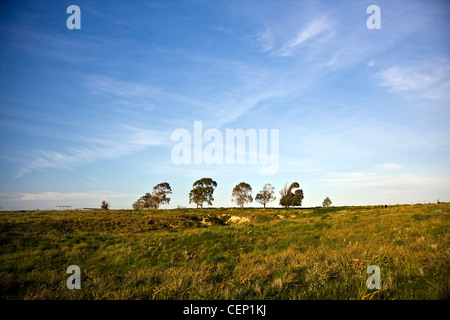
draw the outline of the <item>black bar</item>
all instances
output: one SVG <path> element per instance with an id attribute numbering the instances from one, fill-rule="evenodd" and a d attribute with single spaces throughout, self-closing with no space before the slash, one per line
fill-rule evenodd
<path id="1" fill-rule="evenodd" d="M 291 301 L 259 300 L 217 300 L 135 301 L 62 301 L 49 300 L 41 301 L 8 301 L 2 300 L 0 306 L 3 314 L 12 314 L 21 317 L 35 317 L 40 314 L 61 319 L 67 316 L 80 318 L 96 316 L 110 316 L 119 317 L 130 320 L 138 315 L 143 319 L 204 319 L 301 319 L 333 316 L 334 317 L 341 315 L 362 319 L 370 316 L 384 317 L 397 311 L 402 318 L 406 317 L 415 316 L 420 312 L 433 310 L 433 314 L 439 314 L 447 305 L 448 301 Z"/>

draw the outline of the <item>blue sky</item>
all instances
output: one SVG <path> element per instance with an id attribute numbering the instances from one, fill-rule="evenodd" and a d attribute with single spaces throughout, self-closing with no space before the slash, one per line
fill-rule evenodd
<path id="1" fill-rule="evenodd" d="M 188 194 L 194 181 L 209 176 L 218 182 L 213 206 L 236 206 L 231 201 L 231 190 L 242 180 L 252 185 L 254 194 L 266 183 L 272 183 L 277 194 L 284 184 L 297 181 L 305 192 L 303 206 L 319 206 L 327 195 L 336 206 L 396 203 L 418 203 L 450 200 L 450 6 L 447 1 L 372 1 L 24 1 L 2 1 L 0 13 L 0 207 L 4 210 L 35 209 L 55 209 L 59 205 L 69 205 L 73 208 L 99 207 L 102 200 L 108 201 L 113 209 L 130 208 L 133 202 L 161 182 L 169 182 L 173 189 L 170 204 L 162 207 L 189 206 Z M 202 121 L 203 130 L 216 129 L 225 134 L 226 129 L 279 129 L 279 170 L 271 175 L 261 174 L 261 164 L 174 164 L 170 155 L 176 143 L 170 139 L 175 129 L 185 129 L 193 134 L 194 121 Z M 68 30 L 66 8 L 73 3 L 81 8 L 81 30 Z M 366 25 L 368 5 L 379 5 L 381 12 L 381 29 L 369 30 Z"/>

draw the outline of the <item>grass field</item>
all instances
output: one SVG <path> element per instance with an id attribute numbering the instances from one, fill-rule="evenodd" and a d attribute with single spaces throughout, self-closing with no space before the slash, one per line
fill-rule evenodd
<path id="1" fill-rule="evenodd" d="M 450 295 L 450 245 L 449 241 L 450 203 L 425 205 L 410 205 L 383 207 L 341 207 L 302 209 L 239 209 L 235 208 L 155 210 L 140 211 L 122 210 L 98 211 L 0 212 L 0 299 L 7 299 L 329 299 L 448 299 Z M 368 265 L 378 265 L 381 271 L 381 290 L 367 290 L 366 281 L 369 276 L 366 272 Z M 65 271 L 70 264 L 81 268 L 81 289 L 69 290 L 65 283 L 69 275 Z"/>

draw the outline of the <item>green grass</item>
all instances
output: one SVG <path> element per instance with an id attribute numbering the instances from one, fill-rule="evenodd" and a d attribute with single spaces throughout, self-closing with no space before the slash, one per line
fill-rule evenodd
<path id="1" fill-rule="evenodd" d="M 156 210 L 140 211 L 121 210 L 99 211 L 0 212 L 0 299 L 329 299 L 448 299 L 450 290 L 450 261 L 449 224 L 450 203 L 437 205 L 392 206 L 388 208 L 374 207 L 342 207 L 299 209 L 239 209 L 235 208 Z M 68 290 L 66 268 L 73 263 L 81 268 L 81 290 Z M 368 276 L 366 270 L 369 265 L 378 265 L 381 270 L 381 290 L 367 290 L 366 283 Z"/>

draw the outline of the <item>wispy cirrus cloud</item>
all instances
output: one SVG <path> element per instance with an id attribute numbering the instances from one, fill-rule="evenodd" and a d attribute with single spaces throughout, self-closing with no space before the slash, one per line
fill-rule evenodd
<path id="1" fill-rule="evenodd" d="M 15 201 L 59 201 L 94 199 L 111 199 L 126 198 L 135 195 L 132 195 L 125 193 L 109 191 L 94 191 L 90 192 L 51 192 L 29 193 L 20 193 L 9 195 L 9 196 L 14 198 Z"/>
<path id="2" fill-rule="evenodd" d="M 162 132 L 123 125 L 119 128 L 120 132 L 106 137 L 91 138 L 89 137 L 79 137 L 79 141 L 80 145 L 69 148 L 62 151 L 48 150 L 37 150 L 27 155 L 16 177 L 20 177 L 35 170 L 42 170 L 56 168 L 64 168 L 69 169 L 83 164 L 92 163 L 99 160 L 115 159 L 144 149 L 149 147 L 162 145 L 169 142 L 168 138 L 170 135 Z"/>
<path id="3" fill-rule="evenodd" d="M 272 28 L 266 27 L 265 31 L 260 34 L 257 39 L 261 46 L 263 52 L 269 52 L 276 56 L 293 56 L 302 46 L 302 45 L 312 41 L 316 44 L 320 42 L 325 42 L 333 36 L 335 32 L 334 27 L 335 24 L 332 18 L 327 14 L 317 16 L 305 24 L 303 24 L 299 30 L 295 31 L 287 27 L 281 28 Z"/>
<path id="4" fill-rule="evenodd" d="M 270 29 L 266 28 L 265 32 L 262 33 L 258 36 L 257 41 L 261 43 L 262 49 L 264 52 L 271 51 L 274 47 L 274 35 L 272 31 Z"/>
<path id="5" fill-rule="evenodd" d="M 112 98 L 113 103 L 117 105 L 125 106 L 128 112 L 130 108 L 137 108 L 144 110 L 158 109 L 162 104 L 167 105 L 172 105 L 182 109 L 182 105 L 198 108 L 205 108 L 209 106 L 203 101 L 189 96 L 174 92 L 169 92 L 147 82 L 141 81 L 125 81 L 111 77 L 96 75 L 87 76 L 85 83 L 86 87 L 95 93 L 106 95 Z"/>
<path id="6" fill-rule="evenodd" d="M 444 60 L 438 60 L 434 61 L 417 62 L 413 65 L 404 66 L 400 65 L 393 66 L 381 71 L 377 74 L 381 81 L 381 85 L 388 88 L 390 92 L 395 94 L 405 92 L 410 92 L 427 99 L 434 100 L 450 101 L 450 64 Z"/>
<path id="7" fill-rule="evenodd" d="M 332 33 L 332 27 L 333 25 L 330 19 L 326 14 L 313 20 L 304 27 L 298 34 L 295 40 L 287 45 L 288 48 L 292 48 L 297 46 L 308 40 L 325 32 Z"/>
<path id="8" fill-rule="evenodd" d="M 338 188 L 376 189 L 385 192 L 400 192 L 404 193 L 413 192 L 419 192 L 427 190 L 448 190 L 449 185 L 448 181 L 445 177 L 429 176 L 425 176 L 413 174 L 389 175 L 376 174 L 372 172 L 342 172 L 340 173 L 329 173 L 327 178 L 322 180 L 326 185 Z"/>
<path id="9" fill-rule="evenodd" d="M 378 168 L 386 170 L 399 170 L 403 168 L 403 165 L 396 163 L 382 163 L 384 164 L 377 165 L 377 169 Z"/>

